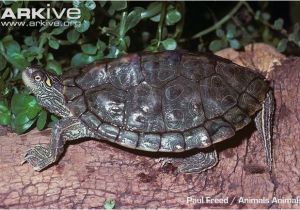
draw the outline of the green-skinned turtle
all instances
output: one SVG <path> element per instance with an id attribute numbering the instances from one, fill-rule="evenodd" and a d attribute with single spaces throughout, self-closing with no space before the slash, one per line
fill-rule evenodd
<path id="1" fill-rule="evenodd" d="M 254 117 L 258 129 L 262 136 L 269 170 L 271 170 L 272 160 L 271 142 L 274 105 L 273 94 L 268 82 L 261 74 L 214 55 L 173 51 L 155 53 L 130 54 L 117 59 L 87 65 L 83 67 L 67 71 L 60 77 L 55 76 L 39 67 L 28 67 L 23 71 L 22 76 L 24 83 L 36 97 L 40 105 L 62 118 L 53 128 L 50 144 L 46 146 L 37 145 L 25 153 L 25 161 L 29 162 L 35 170 L 39 171 L 56 162 L 64 150 L 65 142 L 84 137 L 89 137 L 112 142 L 134 149 L 152 152 L 176 153 L 198 148 L 198 153 L 182 159 L 169 158 L 168 162 L 176 161 L 180 172 L 192 173 L 202 171 L 212 167 L 218 162 L 217 155 L 214 149 L 215 144 L 231 138 L 239 130 L 246 126 Z"/>

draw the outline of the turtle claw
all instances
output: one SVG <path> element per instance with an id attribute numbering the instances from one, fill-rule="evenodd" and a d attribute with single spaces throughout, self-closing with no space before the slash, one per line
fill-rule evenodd
<path id="1" fill-rule="evenodd" d="M 28 162 L 32 166 L 35 171 L 40 171 L 42 170 L 55 161 L 49 149 L 44 147 L 40 145 L 37 145 L 32 148 L 28 150 L 24 156 L 24 161 L 20 164 L 25 164 L 23 163 Z"/>

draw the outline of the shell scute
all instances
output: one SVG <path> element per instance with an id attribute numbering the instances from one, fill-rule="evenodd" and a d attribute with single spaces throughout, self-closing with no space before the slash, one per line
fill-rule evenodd
<path id="1" fill-rule="evenodd" d="M 161 136 L 158 134 L 145 134 L 141 133 L 140 136 L 138 144 L 138 148 L 142 150 L 151 151 L 158 151 L 160 147 L 161 140 Z"/>
<path id="2" fill-rule="evenodd" d="M 235 131 L 231 125 L 220 118 L 216 118 L 218 119 L 212 119 L 205 123 L 205 127 L 207 130 L 212 141 L 212 143 L 217 143 L 224 140 L 229 138 L 235 135 Z"/>
<path id="3" fill-rule="evenodd" d="M 178 77 L 178 78 L 170 82 L 165 86 L 162 99 L 163 105 L 164 120 L 165 120 L 167 130 L 169 131 L 178 130 L 183 131 L 192 127 L 195 127 L 203 123 L 205 118 L 203 109 L 202 108 L 202 102 L 200 94 L 199 84 L 192 81 L 183 77 Z"/>
<path id="4" fill-rule="evenodd" d="M 147 83 L 154 87 L 160 88 L 168 82 L 176 78 L 179 74 L 180 54 L 179 54 L 175 52 L 166 52 L 164 53 L 149 54 L 143 55 L 141 56 L 142 64 L 142 66 L 141 64 L 143 74 Z"/>
<path id="5" fill-rule="evenodd" d="M 142 73 L 140 69 L 140 58 L 137 54 L 133 54 L 133 55 L 123 57 L 114 61 L 108 63 L 107 66 L 107 70 L 111 84 L 120 89 L 127 90 L 137 85 L 144 80 L 143 74 Z"/>
<path id="6" fill-rule="evenodd" d="M 184 132 L 184 136 L 185 140 L 186 149 L 199 148 L 204 148 L 209 147 L 212 143 L 210 139 L 209 135 L 207 131 L 204 127 L 197 127 Z"/>
<path id="7" fill-rule="evenodd" d="M 164 152 L 177 152 L 184 151 L 185 147 L 184 138 L 182 134 L 180 133 L 164 133 L 161 138 L 161 143 L 159 151 Z"/>
<path id="8" fill-rule="evenodd" d="M 201 81 L 200 84 L 201 98 L 202 98 L 205 116 L 209 119 L 217 117 L 222 115 L 223 114 L 237 103 L 238 96 L 239 96 L 237 92 L 231 87 L 227 84 L 221 76 L 217 75 L 213 75 L 213 76 L 207 78 Z"/>
<path id="9" fill-rule="evenodd" d="M 123 145 L 130 148 L 136 148 L 138 141 L 138 139 L 139 137 L 137 133 L 130 131 L 121 129 L 118 137 L 116 141 L 116 143 Z"/>
<path id="10" fill-rule="evenodd" d="M 210 59 L 206 56 L 192 55 L 188 54 L 186 55 L 182 55 L 181 62 L 181 75 L 187 78 L 195 81 L 199 81 L 212 75 L 215 74 L 215 61 L 214 59 Z"/>
<path id="11" fill-rule="evenodd" d="M 105 84 L 109 82 L 108 76 L 106 70 L 106 65 L 104 64 L 95 64 L 88 68 L 87 67 L 88 71 L 84 71 L 82 75 L 79 77 L 77 77 L 75 81 L 82 89 L 87 90 L 101 85 Z"/>
<path id="12" fill-rule="evenodd" d="M 125 121 L 124 123 L 127 128 L 137 130 L 143 132 L 164 132 L 165 128 L 163 120 L 161 98 L 161 91 L 152 87 L 148 84 L 146 82 L 142 82 L 142 83 L 135 87 L 130 91 L 127 99 L 125 117 Z"/>
<path id="13" fill-rule="evenodd" d="M 86 96 L 87 102 L 89 109 L 101 119 L 103 119 L 103 121 L 118 125 L 119 126 L 123 126 L 123 122 L 125 109 L 126 97 L 127 93 L 123 90 L 117 89 L 111 85 L 103 85 L 95 89 L 91 89 L 90 91 L 86 92 Z"/>
<path id="14" fill-rule="evenodd" d="M 98 128 L 98 132 L 95 134 L 98 134 L 100 138 L 103 138 L 110 141 L 114 142 L 118 135 L 120 130 L 118 127 L 105 123 L 101 124 Z"/>

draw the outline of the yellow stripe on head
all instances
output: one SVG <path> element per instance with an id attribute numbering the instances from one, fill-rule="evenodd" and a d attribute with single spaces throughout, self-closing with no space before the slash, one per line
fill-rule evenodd
<path id="1" fill-rule="evenodd" d="M 50 87 L 52 86 L 52 83 L 49 77 L 47 76 L 46 82 L 45 80 L 47 86 Z"/>

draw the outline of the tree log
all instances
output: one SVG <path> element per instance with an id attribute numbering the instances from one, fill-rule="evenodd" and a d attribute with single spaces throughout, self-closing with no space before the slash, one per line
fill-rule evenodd
<path id="1" fill-rule="evenodd" d="M 267 75 L 273 82 L 276 101 L 276 109 L 274 125 L 273 148 L 274 160 L 272 173 L 268 173 L 262 143 L 253 123 L 245 128 L 231 139 L 218 144 L 219 162 L 215 167 L 203 173 L 197 174 L 177 174 L 172 166 L 162 166 L 155 154 L 149 155 L 99 141 L 88 140 L 90 141 L 77 140 L 68 144 L 65 153 L 58 163 L 41 172 L 35 172 L 29 164 L 21 165 L 25 152 L 36 143 L 48 143 L 50 135 L 50 129 L 41 132 L 34 130 L 21 136 L 10 132 L 0 138 L 1 151 L 0 156 L 0 208 L 103 208 L 104 201 L 110 198 L 115 199 L 117 208 L 199 208 L 203 207 L 216 208 L 300 208 L 300 65 L 300 58 L 291 57 L 284 60 L 281 54 L 279 60 L 280 65 L 270 65 L 271 60 L 264 67 L 274 69 Z M 236 58 L 244 61 L 243 65 L 260 63 L 254 58 L 264 60 L 263 56 L 257 56 L 255 49 L 251 57 L 250 51 L 235 54 Z M 283 200 L 272 203 L 272 199 L 296 199 L 298 195 L 298 200 Z M 242 199 L 262 199 L 247 202 Z M 266 53 L 265 57 L 270 57 L 270 53 Z M 207 198 L 216 199 L 222 200 L 211 200 Z M 264 51 L 261 47 L 259 51 Z"/>

